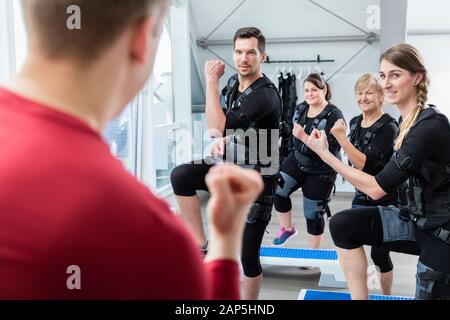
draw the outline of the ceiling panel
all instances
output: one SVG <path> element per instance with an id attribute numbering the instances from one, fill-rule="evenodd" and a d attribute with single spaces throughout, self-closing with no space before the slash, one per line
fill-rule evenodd
<path id="1" fill-rule="evenodd" d="M 267 0 L 263 1 L 257 0 L 247 0 L 209 39 L 230 39 L 237 29 L 244 26 L 255 26 L 262 29 L 267 38 L 316 36 L 351 35 L 359 35 L 363 33 L 306 0 Z M 217 26 L 221 23 L 226 16 L 241 3 L 241 0 L 218 1 L 198 0 L 191 0 L 191 7 L 192 16 L 200 37 L 205 37 Z M 363 29 L 368 30 L 366 25 L 369 15 L 367 8 L 372 5 L 379 5 L 379 0 L 361 0 L 357 1 L 347 0 L 317 0 L 316 2 Z"/>

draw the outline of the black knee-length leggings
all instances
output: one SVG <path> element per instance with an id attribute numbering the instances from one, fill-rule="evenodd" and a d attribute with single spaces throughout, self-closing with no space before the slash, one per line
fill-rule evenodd
<path id="1" fill-rule="evenodd" d="M 384 248 L 383 248 L 376 246 L 371 246 L 371 257 L 374 263 L 379 269 L 380 273 L 385 273 L 389 272 L 393 270 L 393 265 L 392 261 L 390 257 L 390 251 Z M 355 199 L 354 199 L 352 204 L 352 208 L 376 207 L 378 207 L 375 205 L 371 205 L 363 206 L 355 204 Z"/>
<path id="2" fill-rule="evenodd" d="M 269 221 L 256 220 L 254 223 L 246 223 L 244 231 L 241 258 L 244 274 L 248 277 L 254 277 L 259 276 L 262 272 L 262 268 L 260 262 L 260 248 L 265 231 Z M 205 177 L 212 166 L 204 162 L 200 164 L 192 162 L 177 167 L 172 171 L 171 178 L 172 185 L 175 195 L 188 197 L 195 196 L 198 190 L 209 191 L 205 181 Z M 273 197 L 276 183 L 276 177 L 263 177 L 264 186 L 263 195 Z"/>
<path id="3" fill-rule="evenodd" d="M 439 272 L 450 273 L 450 246 L 432 235 L 424 232 L 414 226 L 414 231 L 415 241 L 409 240 L 384 241 L 383 222 L 378 207 L 361 207 L 347 210 L 337 213 L 332 218 L 329 226 L 332 239 L 337 247 L 350 250 L 358 248 L 364 245 L 371 245 L 391 251 L 415 255 L 419 255 L 419 261 L 428 267 Z M 450 284 L 435 283 L 434 295 L 450 296 Z"/>
<path id="4" fill-rule="evenodd" d="M 279 186 L 275 195 L 274 205 L 276 210 L 281 213 L 285 213 L 292 210 L 292 203 L 290 197 L 297 189 L 302 188 L 304 203 L 306 199 L 310 201 L 324 201 L 330 198 L 336 178 L 336 173 L 322 174 L 324 175 L 305 173 L 300 167 L 293 152 L 283 162 L 279 176 Z M 304 210 L 306 221 L 308 234 L 317 236 L 323 234 L 325 229 L 325 221 L 323 215 L 317 214 L 317 210 L 308 210 L 308 206 L 304 206 Z M 284 181 L 283 176 L 292 181 Z"/>

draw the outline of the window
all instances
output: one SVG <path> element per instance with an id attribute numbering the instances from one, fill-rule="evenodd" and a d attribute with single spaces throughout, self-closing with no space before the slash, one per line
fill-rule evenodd
<path id="1" fill-rule="evenodd" d="M 156 189 L 160 189 L 170 184 L 170 174 L 176 164 L 176 137 L 174 132 L 177 128 L 174 124 L 175 119 L 174 112 L 173 89 L 173 72 L 172 49 L 170 31 L 167 23 L 162 33 L 155 62 L 154 72 L 151 80 L 152 94 L 152 104 L 151 109 L 152 124 L 154 132 L 154 170 L 156 170 Z"/>
<path id="2" fill-rule="evenodd" d="M 175 166 L 191 160 L 191 114 L 189 36 L 187 23 L 189 19 L 189 4 L 179 5 L 171 5 L 169 16 L 163 28 L 155 61 L 153 73 L 144 89 L 139 93 L 139 106 L 138 110 L 140 123 L 139 136 L 138 178 L 162 197 L 171 192 L 170 175 Z"/>
<path id="3" fill-rule="evenodd" d="M 120 116 L 114 119 L 108 124 L 104 134 L 105 140 L 109 144 L 112 154 L 121 160 L 123 164 L 132 174 L 136 175 L 137 169 L 137 122 L 137 106 L 138 98 L 135 98 L 127 107 Z"/>
<path id="4" fill-rule="evenodd" d="M 215 141 L 207 135 L 207 128 L 205 114 L 204 112 L 199 113 L 195 111 L 192 115 L 192 134 L 193 138 L 192 145 L 192 149 L 193 159 L 196 160 L 204 159 L 206 157 L 210 156 L 210 152 L 211 148 Z"/>
<path id="5" fill-rule="evenodd" d="M 15 48 L 15 70 L 19 70 L 23 64 L 26 55 L 27 47 L 27 39 L 23 17 L 22 7 L 20 1 L 13 1 L 14 19 L 14 26 Z"/>

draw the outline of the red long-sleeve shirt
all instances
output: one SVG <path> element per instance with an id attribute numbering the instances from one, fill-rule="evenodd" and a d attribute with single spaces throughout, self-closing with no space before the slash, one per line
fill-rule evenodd
<path id="1" fill-rule="evenodd" d="M 239 269 L 236 261 L 217 261 L 204 265 L 198 248 L 182 223 L 170 211 L 168 206 L 132 177 L 112 155 L 101 136 L 80 120 L 5 90 L 0 88 L 0 299 L 239 299 Z"/>

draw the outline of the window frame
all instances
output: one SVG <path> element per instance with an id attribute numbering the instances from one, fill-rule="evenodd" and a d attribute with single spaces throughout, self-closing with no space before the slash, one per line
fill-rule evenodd
<path id="1" fill-rule="evenodd" d="M 175 149 L 176 156 L 175 159 L 177 165 L 190 161 L 192 156 L 192 144 L 191 140 L 192 124 L 192 117 L 190 73 L 190 32 L 189 34 L 190 13 L 188 4 L 178 5 L 172 4 L 169 15 L 165 23 L 170 37 L 172 53 L 172 90 L 173 112 L 173 121 L 153 126 L 152 116 L 153 94 L 152 81 L 148 81 L 143 89 L 139 94 L 138 115 L 139 123 L 138 138 L 137 175 L 140 180 L 161 196 L 169 195 L 172 191 L 170 183 L 158 188 L 157 186 L 156 165 L 154 160 L 155 152 L 155 143 L 154 139 L 156 135 L 162 132 L 173 132 L 175 136 L 175 141 L 182 141 L 176 144 Z"/>
<path id="2" fill-rule="evenodd" d="M 2 83 L 6 82 L 13 77 L 16 72 L 15 32 L 14 21 L 14 13 L 13 0 L 3 0 L 0 4 L 0 63 L 2 63 L 2 67 L 0 70 L 3 70 L 2 74 L 0 74 L 0 82 Z"/>

